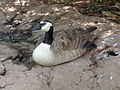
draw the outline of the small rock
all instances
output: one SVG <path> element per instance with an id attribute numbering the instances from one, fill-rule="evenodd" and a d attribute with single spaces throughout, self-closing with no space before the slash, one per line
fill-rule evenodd
<path id="1" fill-rule="evenodd" d="M 112 45 L 114 46 L 112 47 L 115 47 L 119 44 L 116 43 Z"/>
<path id="2" fill-rule="evenodd" d="M 104 41 L 100 41 L 104 44 L 107 42 Z"/>
<path id="3" fill-rule="evenodd" d="M 101 50 L 105 48 L 105 46 L 101 45 L 102 46 L 97 46 L 97 50 Z"/>
<path id="4" fill-rule="evenodd" d="M 119 55 L 117 56 L 120 56 L 120 51 L 118 51 L 115 53 Z"/>
<path id="5" fill-rule="evenodd" d="M 96 58 L 99 59 L 104 59 L 108 58 L 109 54 L 105 52 L 100 53 Z"/>
<path id="6" fill-rule="evenodd" d="M 110 79 L 111 81 L 113 78 L 113 76 L 111 76 Z"/>

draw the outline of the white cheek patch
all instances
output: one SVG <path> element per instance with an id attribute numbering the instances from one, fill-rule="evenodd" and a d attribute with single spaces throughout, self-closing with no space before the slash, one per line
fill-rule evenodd
<path id="1" fill-rule="evenodd" d="M 49 31 L 50 27 L 51 26 L 45 25 L 41 28 L 43 31 Z"/>
<path id="2" fill-rule="evenodd" d="M 48 30 L 49 32 L 49 30 L 52 25 L 52 24 L 48 22 L 40 29 L 47 32 Z"/>

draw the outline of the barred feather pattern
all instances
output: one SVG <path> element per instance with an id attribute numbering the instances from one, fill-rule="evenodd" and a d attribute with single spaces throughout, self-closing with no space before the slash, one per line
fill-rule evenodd
<path id="1" fill-rule="evenodd" d="M 61 31 L 57 33 L 54 37 L 54 40 L 52 44 L 50 49 L 53 51 L 55 59 L 58 59 L 53 61 L 55 61 L 54 63 L 55 65 L 60 63 L 63 62 L 63 63 L 69 61 L 73 60 L 79 57 L 85 53 L 86 51 L 84 47 L 83 49 L 83 45 L 88 41 L 92 41 L 93 40 L 91 36 L 92 34 L 91 35 L 92 30 L 91 33 L 89 30 L 85 30 L 81 28 L 73 30 L 71 30 Z"/>

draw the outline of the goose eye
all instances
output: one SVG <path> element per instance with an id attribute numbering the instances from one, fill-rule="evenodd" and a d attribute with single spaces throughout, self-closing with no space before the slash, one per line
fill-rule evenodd
<path id="1" fill-rule="evenodd" d="M 42 26 L 43 26 L 47 23 L 43 23 L 41 24 L 39 25 Z"/>
<path id="2" fill-rule="evenodd" d="M 40 24 L 40 26 L 44 26 L 46 24 Z"/>

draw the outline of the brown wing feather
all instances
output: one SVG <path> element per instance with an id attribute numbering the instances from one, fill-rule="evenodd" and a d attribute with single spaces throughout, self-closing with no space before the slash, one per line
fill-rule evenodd
<path id="1" fill-rule="evenodd" d="M 54 38 L 54 40 L 51 47 L 51 48 L 55 47 L 53 48 L 57 50 L 58 49 L 60 51 L 72 50 L 81 49 L 82 47 L 87 41 L 90 37 L 90 33 L 82 33 L 85 31 L 81 31 L 84 29 L 77 29 L 73 30 L 61 31 L 56 34 Z"/>

